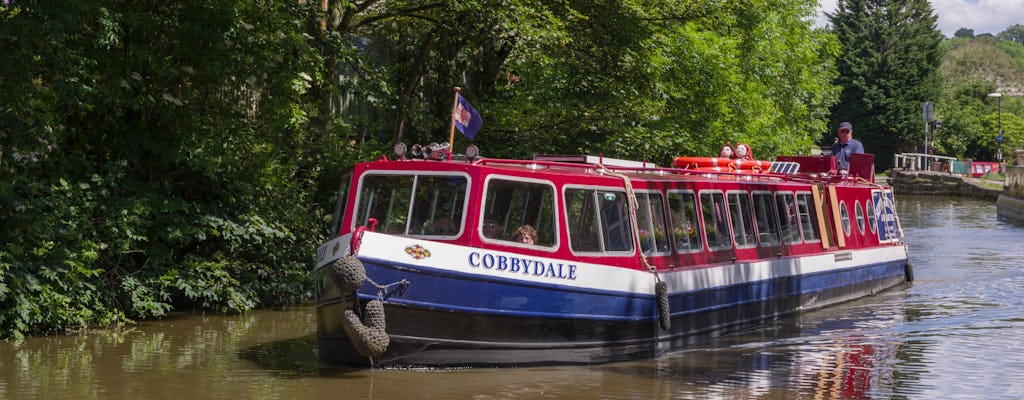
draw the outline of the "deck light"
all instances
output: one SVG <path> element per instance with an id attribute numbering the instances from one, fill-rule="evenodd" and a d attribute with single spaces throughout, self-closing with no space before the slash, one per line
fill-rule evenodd
<path id="1" fill-rule="evenodd" d="M 393 147 L 393 151 L 397 158 L 402 159 L 404 159 L 404 157 L 407 151 L 407 146 L 403 143 L 401 142 L 397 142 Z"/>
<path id="2" fill-rule="evenodd" d="M 437 158 L 436 153 L 439 149 L 439 145 L 435 142 L 433 142 L 428 145 L 424 146 L 422 150 L 424 158 Z"/>
<path id="3" fill-rule="evenodd" d="M 469 158 L 475 158 L 479 156 L 480 152 L 479 148 L 476 146 L 471 144 L 466 147 L 465 151 L 465 155 Z"/>

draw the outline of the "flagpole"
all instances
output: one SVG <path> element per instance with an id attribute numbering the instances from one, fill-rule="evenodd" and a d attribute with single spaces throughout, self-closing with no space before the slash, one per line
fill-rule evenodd
<path id="1" fill-rule="evenodd" d="M 449 144 L 448 161 L 451 161 L 452 157 L 452 151 L 454 148 L 454 137 L 456 116 L 456 112 L 458 105 L 461 88 L 456 86 L 454 89 L 455 93 L 453 106 L 451 116 Z"/>

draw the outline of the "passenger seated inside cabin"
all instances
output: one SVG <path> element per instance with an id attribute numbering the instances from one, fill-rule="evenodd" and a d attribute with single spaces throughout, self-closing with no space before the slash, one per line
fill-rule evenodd
<path id="1" fill-rule="evenodd" d="M 513 236 L 513 241 L 531 245 L 535 244 L 537 240 L 537 232 L 530 224 L 526 224 L 519 227 L 515 232 Z"/>

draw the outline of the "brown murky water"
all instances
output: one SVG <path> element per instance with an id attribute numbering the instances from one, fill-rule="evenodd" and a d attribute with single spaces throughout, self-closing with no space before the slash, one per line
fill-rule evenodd
<path id="1" fill-rule="evenodd" d="M 654 360 L 587 366 L 510 369 L 414 370 L 319 369 L 317 365 L 312 308 L 254 312 L 243 316 L 178 315 L 116 331 L 93 331 L 77 335 L 30 338 L 20 344 L 0 341 L 0 399 L 238 399 L 291 398 L 314 399 L 496 399 L 583 398 L 621 399 L 742 398 L 953 398 L 1024 399 L 1024 227 L 997 220 L 993 203 L 954 198 L 900 197 L 898 203 L 917 280 L 913 285 L 840 306 L 779 320 L 761 329 L 735 335 Z"/>

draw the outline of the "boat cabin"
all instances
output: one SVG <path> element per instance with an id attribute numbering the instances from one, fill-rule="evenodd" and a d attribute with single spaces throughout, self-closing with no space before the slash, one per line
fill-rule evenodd
<path id="1" fill-rule="evenodd" d="M 896 242 L 900 234 L 891 190 L 861 178 L 832 176 L 825 173 L 760 172 L 750 173 L 662 168 L 647 163 L 588 156 L 540 156 L 530 160 L 487 159 L 475 157 L 408 159 L 403 156 L 357 164 L 343 177 L 333 230 L 337 236 L 363 229 L 388 234 L 521 254 L 639 269 L 676 270 L 738 261 L 809 255 L 824 251 L 873 247 Z M 524 244 L 520 228 L 529 225 L 536 235 Z M 501 260 L 470 260 L 494 269 Z M 787 159 L 790 166 L 803 161 L 812 166 L 814 160 Z"/>

